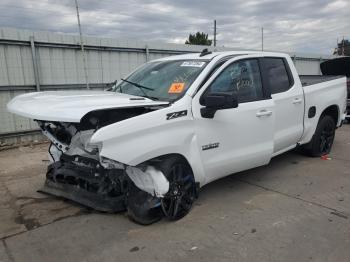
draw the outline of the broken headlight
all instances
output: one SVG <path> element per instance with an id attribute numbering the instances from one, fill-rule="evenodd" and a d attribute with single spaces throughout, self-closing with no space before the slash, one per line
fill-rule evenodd
<path id="1" fill-rule="evenodd" d="M 125 169 L 125 165 L 124 164 L 114 160 L 101 156 L 100 158 L 100 162 L 102 166 L 106 169 Z"/>

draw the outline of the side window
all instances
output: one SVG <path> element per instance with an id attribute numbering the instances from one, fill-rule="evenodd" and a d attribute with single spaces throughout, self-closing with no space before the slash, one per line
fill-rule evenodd
<path id="1" fill-rule="evenodd" d="M 218 62 L 210 72 L 205 78 L 202 82 L 198 90 L 202 88 L 202 87 L 215 72 L 226 62 L 227 62 L 227 60 L 223 60 L 223 61 Z"/>
<path id="2" fill-rule="evenodd" d="M 281 58 L 263 58 L 263 65 L 265 73 L 267 85 L 270 89 L 272 95 L 273 94 L 284 92 L 290 89 L 291 85 L 290 79 L 289 79 L 287 70 L 283 59 Z"/>
<path id="3" fill-rule="evenodd" d="M 221 73 L 213 82 L 209 87 L 208 93 L 229 92 L 237 92 L 238 98 L 239 103 L 249 102 L 263 99 L 262 83 L 260 75 L 260 71 L 258 61 L 255 59 L 249 59 L 235 62 L 230 65 L 224 69 Z"/>

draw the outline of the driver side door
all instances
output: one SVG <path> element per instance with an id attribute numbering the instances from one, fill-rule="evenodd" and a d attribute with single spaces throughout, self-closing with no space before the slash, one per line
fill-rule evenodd
<path id="1" fill-rule="evenodd" d="M 258 58 L 250 58 L 238 60 L 234 58 L 225 63 L 208 81 L 196 95 L 192 101 L 192 106 L 194 118 L 195 128 L 200 153 L 206 178 L 206 183 L 227 175 L 244 170 L 267 164 L 270 160 L 273 150 L 274 106 L 274 102 L 264 89 L 260 72 L 260 64 Z M 236 94 L 239 107 L 217 110 L 212 119 L 202 115 L 201 110 L 205 105 L 205 97 L 212 93 L 219 93 L 221 92 L 225 93 L 232 92 Z"/>

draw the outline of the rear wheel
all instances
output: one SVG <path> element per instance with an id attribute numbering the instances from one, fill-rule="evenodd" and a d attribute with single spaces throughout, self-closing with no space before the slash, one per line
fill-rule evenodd
<path id="1" fill-rule="evenodd" d="M 169 190 L 167 194 L 161 199 L 161 206 L 164 214 L 167 219 L 171 220 L 176 220 L 180 219 L 189 213 L 190 209 L 191 209 L 196 196 L 196 190 L 194 177 L 191 168 L 185 160 L 180 157 L 174 156 L 164 160 L 159 164 L 159 168 L 167 178 L 169 182 Z"/>
<path id="2" fill-rule="evenodd" d="M 335 131 L 336 125 L 334 120 L 331 116 L 325 115 L 325 116 L 321 118 L 318 124 L 314 135 L 311 141 L 307 146 L 306 144 L 306 150 L 309 155 L 315 157 L 317 157 L 328 154 L 331 150 L 333 143 L 335 135 Z"/>

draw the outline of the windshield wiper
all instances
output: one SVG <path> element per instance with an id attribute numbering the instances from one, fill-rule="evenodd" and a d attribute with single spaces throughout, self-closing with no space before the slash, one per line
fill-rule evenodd
<path id="1" fill-rule="evenodd" d="M 136 87 L 138 87 L 143 93 L 145 97 L 153 100 L 159 100 L 159 99 L 155 97 L 149 96 L 147 94 L 144 90 L 144 89 L 152 91 L 154 91 L 154 89 L 152 88 L 147 87 L 131 81 L 124 79 L 120 79 L 123 81 L 133 85 Z"/>
<path id="2" fill-rule="evenodd" d="M 145 89 L 147 90 L 154 91 L 154 89 L 149 87 L 147 87 L 137 83 L 124 79 L 120 79 L 123 81 L 133 85 L 139 88 Z"/>

